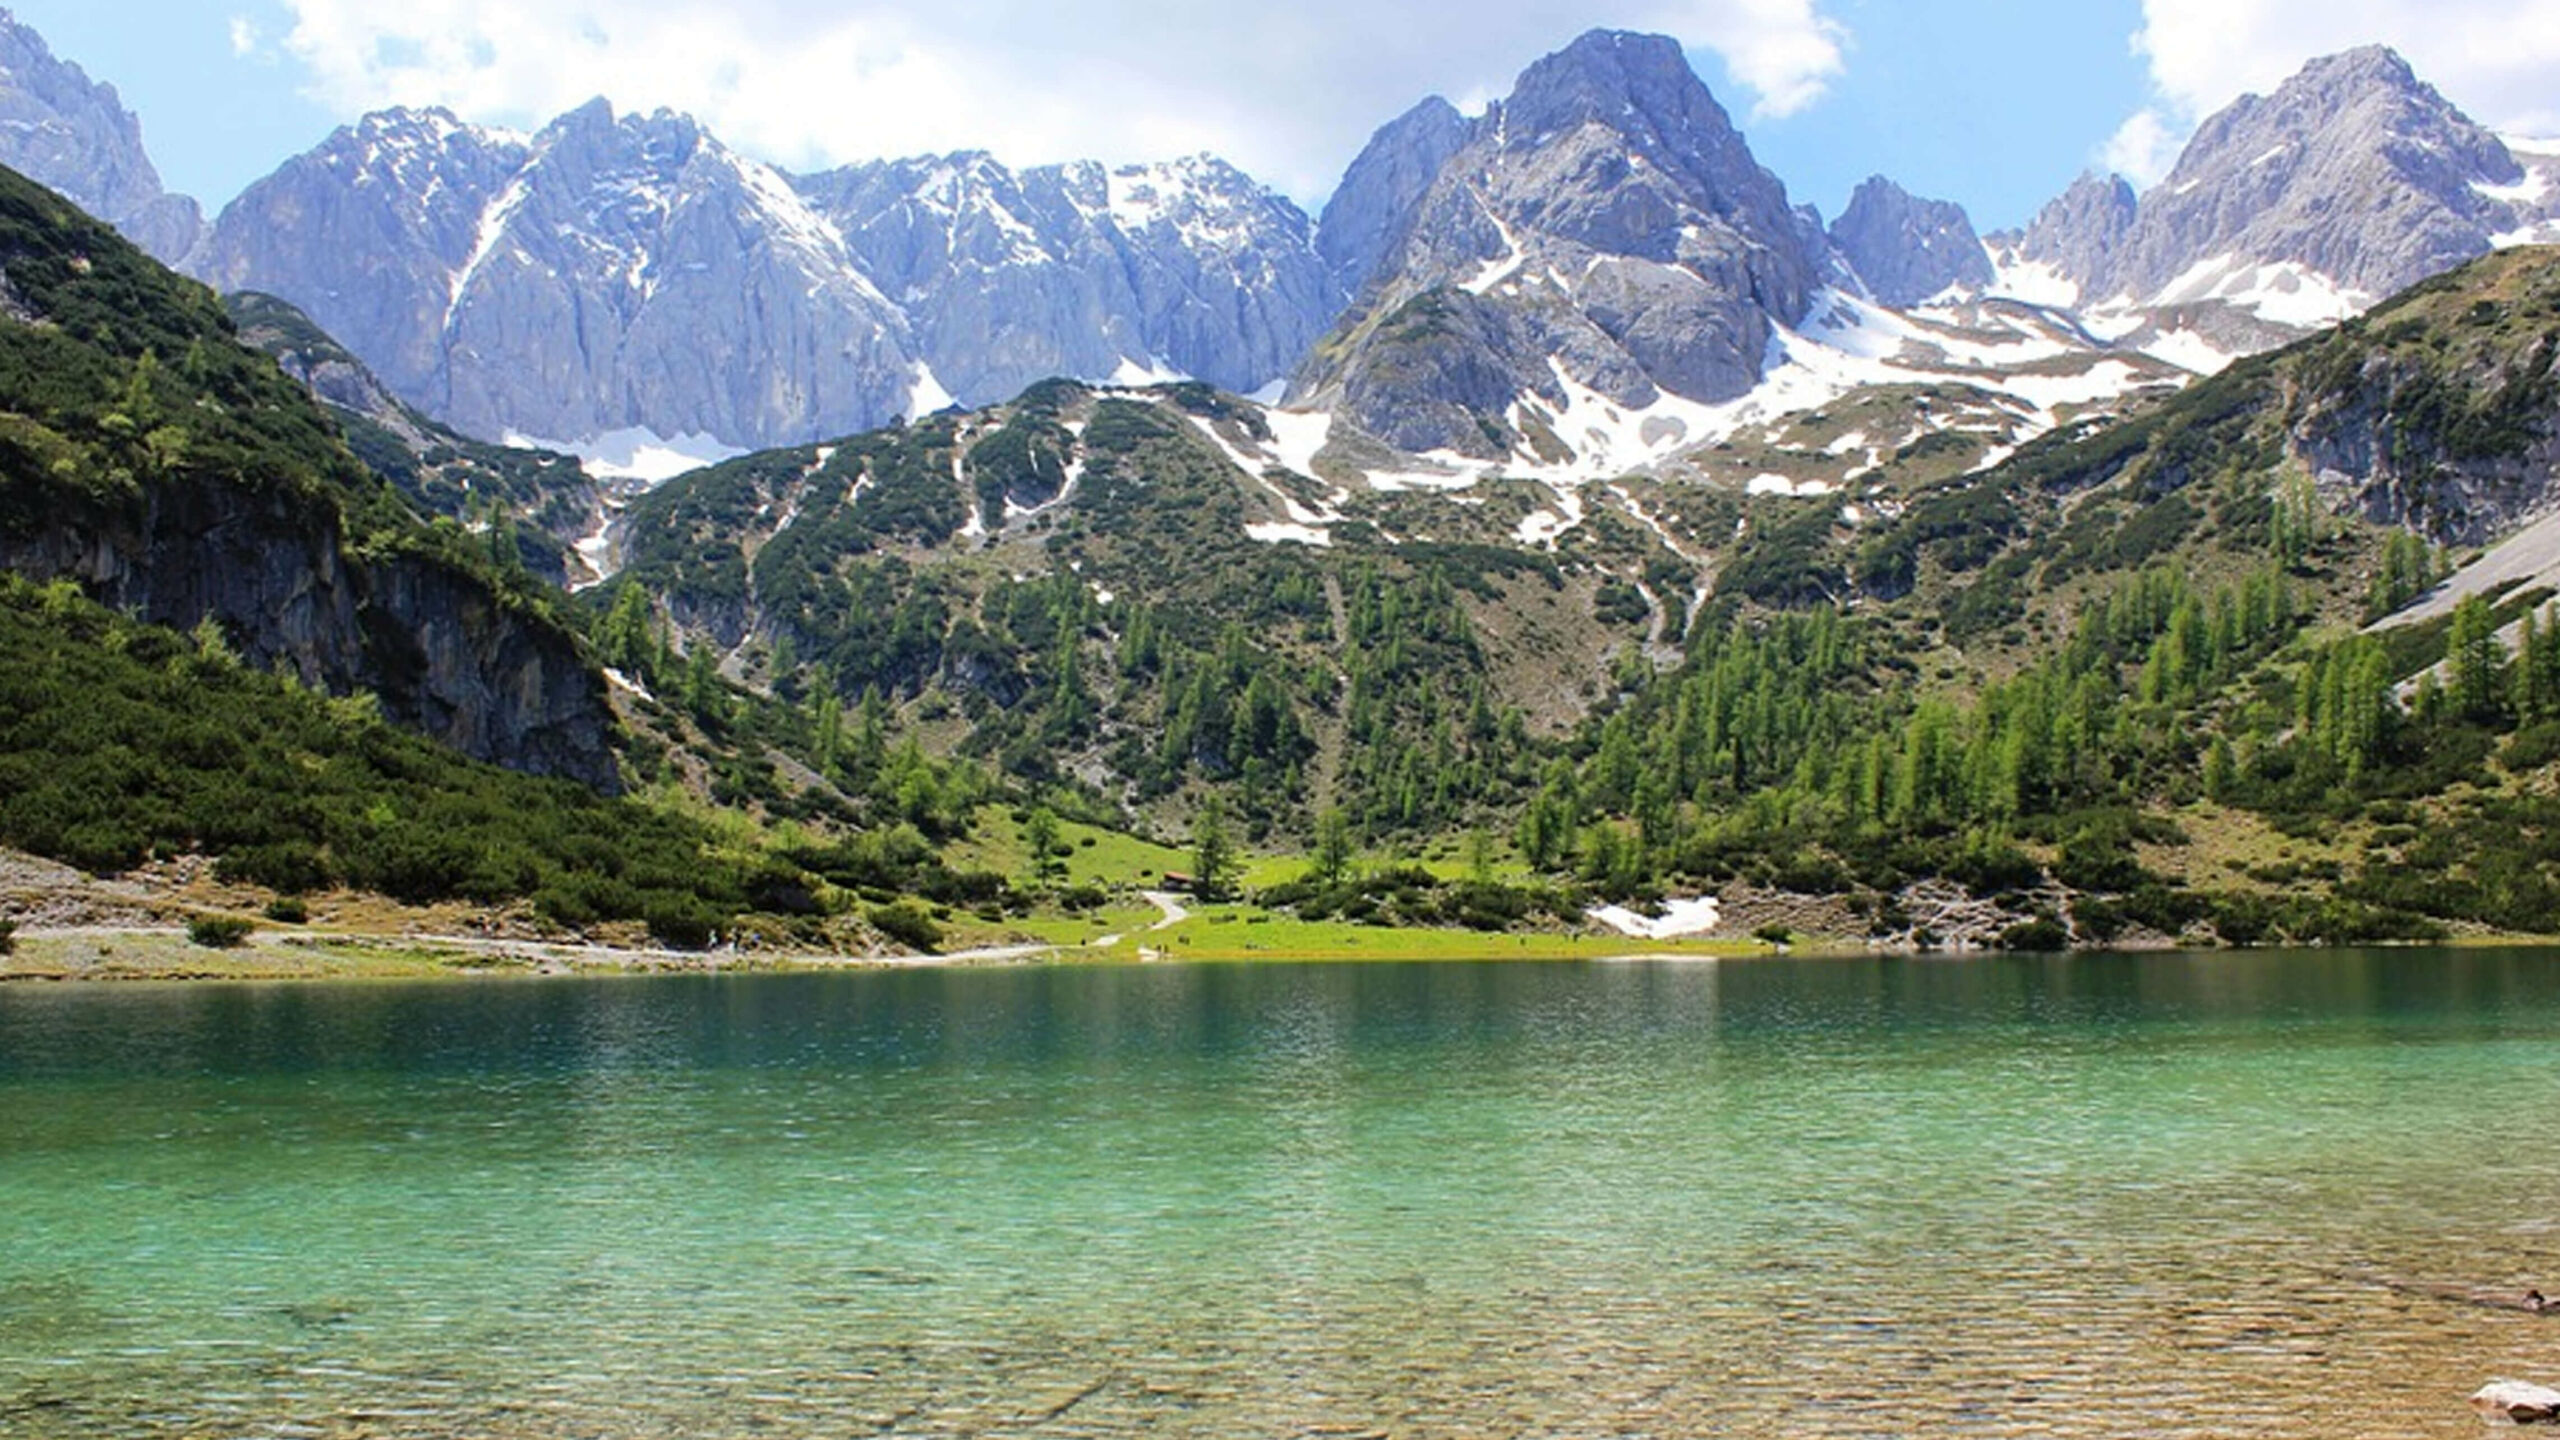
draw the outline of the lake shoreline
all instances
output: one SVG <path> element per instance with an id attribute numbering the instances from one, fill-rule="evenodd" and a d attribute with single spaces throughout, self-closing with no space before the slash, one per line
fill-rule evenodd
<path id="1" fill-rule="evenodd" d="M 893 951 L 865 934 L 866 950 L 832 950 L 753 932 L 705 951 L 653 945 L 635 924 L 592 934 L 557 934 L 525 911 L 450 904 L 410 908 L 369 895 L 314 896 L 304 921 L 271 919 L 269 893 L 220 882 L 210 864 L 192 856 L 104 879 L 17 852 L 0 850 L 0 914 L 17 917 L 15 944 L 0 959 L 0 984 L 461 978 L 1157 964 L 1166 962 L 1354 964 L 1397 961 L 1700 962 L 1764 958 L 1963 957 L 2000 953 L 1983 944 L 1916 947 L 1902 938 L 1829 933 L 1819 898 L 1750 894 L 1708 934 L 1671 936 L 1629 934 L 1603 926 L 1510 932 L 1370 926 L 1339 920 L 1311 921 L 1243 904 L 1204 905 L 1146 891 L 1102 912 L 989 921 L 961 913 L 947 918 L 939 953 Z M 192 943 L 187 924 L 202 916 L 227 916 L 251 927 L 237 948 Z M 2089 950 L 2149 951 L 2179 948 L 2176 938 L 2133 930 Z M 2462 945 L 2535 943 L 2548 937 L 2479 933 L 2428 943 Z M 1759 936 L 1775 913 L 1802 926 L 1784 946 Z"/>
<path id="2" fill-rule="evenodd" d="M 13 953 L 0 957 L 0 984 L 112 984 L 151 982 L 521 978 L 1048 966 L 1136 966 L 1166 963 L 1370 963 L 1399 961 L 1700 962 L 1790 954 L 1812 958 L 1885 953 L 1846 944 L 1777 947 L 1751 939 L 1665 941 L 1593 933 L 1518 935 L 1372 928 L 1330 944 L 1294 944 L 1276 951 L 1242 940 L 1184 943 L 1193 936 L 1148 936 L 1144 946 L 1114 936 L 1104 945 L 1049 942 L 980 946 L 937 953 L 846 953 L 783 949 L 694 951 L 458 934 L 294 928 L 263 926 L 235 949 L 195 945 L 178 926 L 85 927 L 18 932 Z"/>
<path id="3" fill-rule="evenodd" d="M 1241 939 L 1155 946 L 1041 943 L 978 947 L 937 954 L 849 954 L 783 949 L 691 951 L 454 934 L 262 929 L 237 949 L 197 946 L 177 927 L 82 927 L 72 931 L 21 931 L 12 954 L 0 956 L 0 985 L 175 983 L 644 977 L 677 974 L 756 974 L 933 969 L 1140 967 L 1162 964 L 1588 963 L 1595 964 L 1710 964 L 1734 960 L 1978 959 L 2011 952 L 1980 949 L 1918 949 L 1835 939 L 1780 946 L 1748 938 L 1704 938 L 1664 941 L 1589 932 L 1522 934 L 1371 928 L 1326 943 L 1264 948 Z M 2482 934 L 2410 948 L 2454 948 L 2549 943 L 2547 937 Z M 2157 941 L 2056 952 L 2065 954 L 2140 953 L 2183 948 Z"/>

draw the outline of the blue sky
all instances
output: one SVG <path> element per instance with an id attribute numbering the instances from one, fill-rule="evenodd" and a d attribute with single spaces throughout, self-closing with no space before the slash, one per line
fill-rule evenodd
<path id="1" fill-rule="evenodd" d="M 1791 194 L 1835 215 L 1858 180 L 1882 172 L 1918 193 L 1963 201 L 1981 229 L 2020 224 L 2083 169 L 2103 164 L 2153 180 L 2196 121 L 2247 89 L 2266 90 L 2310 56 L 2373 40 L 2398 45 L 2448 95 L 2491 125 L 2549 134 L 2560 125 L 2560 7 L 2547 0 L 1621 0 L 1563 8 L 1545 0 L 1295 0 L 1287 7 L 1193 9 L 1173 25 L 1160 5 L 1016 0 L 460 0 L 13 0 L 14 12 L 138 111 L 166 184 L 216 205 L 361 111 L 392 103 L 444 103 L 471 120 L 529 128 L 597 93 L 628 109 L 669 105 L 695 113 L 739 149 L 796 169 L 891 154 L 982 146 L 1017 164 L 1086 157 L 1118 162 L 1212 149 L 1304 202 L 1319 202 L 1371 129 L 1433 91 L 1469 106 L 1503 93 L 1520 67 L 1594 24 L 1672 32 Z"/>
<path id="2" fill-rule="evenodd" d="M 2111 135 L 2146 99 L 2145 74 L 2129 43 L 2142 18 L 2135 0 L 2055 0 L 2039 5 L 2003 0 L 1854 0 L 1829 7 L 1846 30 L 1843 68 L 1822 99 L 1791 115 L 1747 121 L 1747 135 L 1759 160 L 1786 181 L 1792 198 L 1817 204 L 1827 218 L 1836 217 L 1853 187 L 1870 174 L 1885 174 L 1916 194 L 1960 200 L 1982 229 L 2019 225 L 2099 159 Z"/>

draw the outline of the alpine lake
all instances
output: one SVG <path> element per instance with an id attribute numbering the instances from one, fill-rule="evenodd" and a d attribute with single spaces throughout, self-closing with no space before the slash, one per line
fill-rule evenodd
<path id="1" fill-rule="evenodd" d="M 2463 949 L 1652 963 L 1043 967 L 550 980 L 0 987 L 0 1437 L 1321 1436 L 2476 1436 L 2466 1396 L 2492 1376 L 2560 1382 L 2560 1324 L 2515 1302 L 2560 1280 L 2560 949 Z"/>

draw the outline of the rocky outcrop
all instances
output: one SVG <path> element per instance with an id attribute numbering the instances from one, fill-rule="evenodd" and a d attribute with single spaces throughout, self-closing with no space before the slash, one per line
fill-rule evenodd
<path id="1" fill-rule="evenodd" d="M 501 188 L 529 161 L 529 147 L 521 136 L 462 123 L 446 110 L 385 111 L 343 128 L 254 185 L 227 208 L 190 268 L 218 290 L 272 292 L 296 304 L 328 332 L 350 345 L 397 395 L 431 410 L 444 394 L 446 320 L 456 304 L 458 283 L 479 246 L 484 215 Z"/>
<path id="2" fill-rule="evenodd" d="M 1991 242 L 2011 251 L 2016 260 L 2041 267 L 2079 291 L 2101 280 L 2134 225 L 2139 203 L 2131 185 L 2120 175 L 2083 174 L 2058 198 L 2045 204 L 2022 233 L 1995 235 Z"/>
<path id="3" fill-rule="evenodd" d="M 313 686 L 340 693 L 363 689 L 379 697 L 385 717 L 479 758 L 527 772 L 565 777 L 609 793 L 620 788 L 609 740 L 614 726 L 602 682 L 565 631 L 511 607 L 480 580 L 430 556 L 412 553 L 351 560 L 333 516 L 315 512 L 284 489 L 246 492 L 233 485 L 180 478 L 147 486 L 128 506 L 62 515 L 34 532 L 0 530 L 0 566 L 41 579 L 70 576 L 102 602 L 160 624 L 186 629 L 212 616 L 248 664 L 289 670 Z"/>
<path id="4" fill-rule="evenodd" d="M 2560 1422 L 2560 1391 L 2535 1383 L 2500 1379 L 2492 1381 L 2469 1397 L 2468 1405 L 2483 1416 L 2500 1418 L 2519 1425 Z"/>
<path id="5" fill-rule="evenodd" d="M 0 163 L 59 191 L 92 214 L 108 221 L 156 258 L 174 264 L 197 242 L 202 218 L 193 199 L 163 192 L 159 177 L 143 147 L 139 123 L 111 85 L 91 81 L 79 66 L 56 58 L 40 35 L 0 8 Z"/>
<path id="6" fill-rule="evenodd" d="M 1011 170 L 981 152 L 853 166 L 793 180 L 817 211 L 838 228 L 866 277 L 899 304 L 936 382 L 964 405 L 992 404 L 1052 375 L 1098 380 L 1179 373 L 1237 391 L 1254 390 L 1283 375 L 1340 309 L 1341 295 L 1314 249 L 1310 223 L 1294 205 L 1213 156 L 1111 169 L 1089 162 Z"/>
<path id="7" fill-rule="evenodd" d="M 1475 136 L 1475 128 L 1446 100 L 1434 95 L 1377 131 L 1354 161 L 1326 205 L 1316 235 L 1316 247 L 1344 296 L 1359 294 L 1388 254 L 1402 241 L 1424 196 L 1449 160 Z"/>
<path id="8" fill-rule="evenodd" d="M 1823 248 L 1688 65 L 1675 40 L 1598 30 L 1529 68 L 1439 169 L 1351 313 L 1295 377 L 1293 399 L 1332 407 L 1366 431 L 1404 447 L 1497 457 L 1527 442 L 1505 413 L 1513 401 L 1531 399 L 1560 412 L 1583 385 L 1617 405 L 1642 409 L 1666 392 L 1699 402 L 1729 400 L 1757 384 L 1777 326 L 1801 319 L 1819 282 Z M 1346 212 L 1374 224 L 1374 207 Z"/>
<path id="9" fill-rule="evenodd" d="M 1992 284 L 1994 275 L 1989 258 L 1964 209 L 1956 203 L 1915 197 L 1883 176 L 1873 176 L 1858 186 L 1842 216 L 1831 225 L 1828 237 L 1875 298 L 1890 306 L 1910 308 L 1953 288 L 1980 289 Z"/>

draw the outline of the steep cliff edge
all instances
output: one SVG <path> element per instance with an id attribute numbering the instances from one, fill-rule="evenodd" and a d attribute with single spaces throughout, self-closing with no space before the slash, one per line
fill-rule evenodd
<path id="1" fill-rule="evenodd" d="M 211 618 L 242 657 L 332 692 L 372 691 L 387 716 L 481 759 L 610 791 L 619 788 L 604 681 L 536 588 L 510 580 L 477 553 L 483 544 L 452 522 L 427 523 L 352 455 L 316 403 L 268 359 L 244 349 L 214 295 L 171 274 L 63 199 L 9 171 L 0 175 L 0 564 L 39 579 L 73 577 L 100 600 L 155 622 L 189 628 Z"/>

